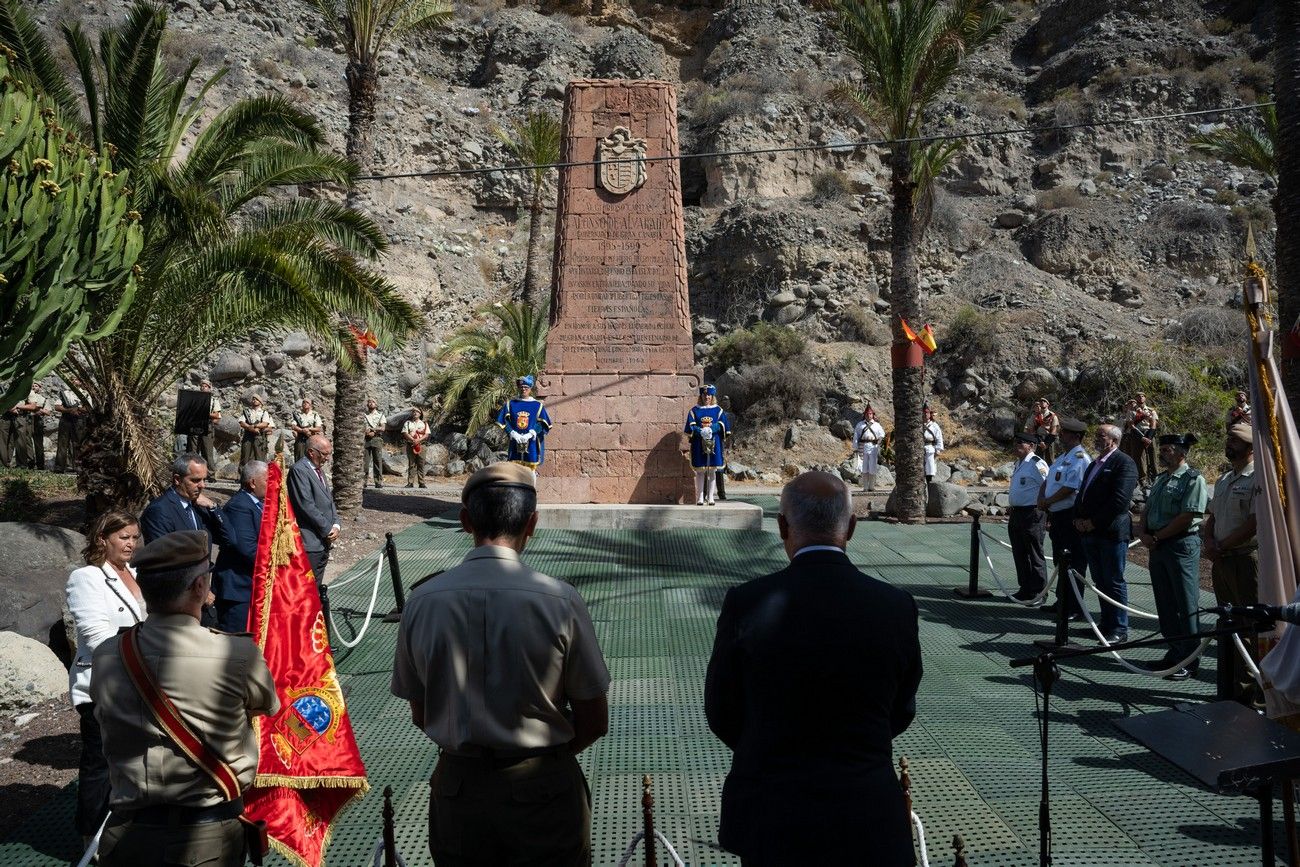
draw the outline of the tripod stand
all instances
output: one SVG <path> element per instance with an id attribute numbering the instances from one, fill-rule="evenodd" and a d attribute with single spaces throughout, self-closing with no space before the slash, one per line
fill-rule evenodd
<path id="1" fill-rule="evenodd" d="M 1088 648 L 1063 647 L 1055 650 L 1048 650 L 1035 656 L 1011 660 L 1011 668 L 1033 667 L 1035 682 L 1043 697 L 1040 714 L 1041 784 L 1039 812 L 1039 867 L 1048 867 L 1052 864 L 1051 847 L 1051 821 L 1049 787 L 1049 705 L 1052 688 L 1060 676 L 1058 662 L 1077 657 L 1087 657 L 1130 648 L 1159 646 L 1173 642 L 1192 639 L 1200 640 L 1237 634 L 1253 636 L 1272 628 L 1273 623 L 1265 621 L 1237 627 L 1229 618 L 1222 618 L 1220 628 L 1213 631 L 1169 638 L 1157 637 Z"/>

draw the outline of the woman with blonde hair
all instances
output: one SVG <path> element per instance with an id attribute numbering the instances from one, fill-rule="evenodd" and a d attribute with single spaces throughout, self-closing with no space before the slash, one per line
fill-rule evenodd
<path id="1" fill-rule="evenodd" d="M 140 542 L 138 518 L 130 513 L 113 510 L 96 519 L 87 535 L 87 544 L 82 553 L 87 565 L 71 572 L 66 587 L 67 604 L 75 624 L 76 651 L 69 674 L 71 702 L 79 715 L 82 743 L 77 804 L 75 820 L 78 831 L 87 841 L 96 834 L 108 811 L 110 788 L 107 763 L 103 755 L 100 731 L 89 692 L 93 651 L 102 641 L 145 618 L 146 610 L 130 560 Z"/>

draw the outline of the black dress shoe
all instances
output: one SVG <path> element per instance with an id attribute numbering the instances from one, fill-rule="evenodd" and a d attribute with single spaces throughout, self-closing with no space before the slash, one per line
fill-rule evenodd
<path id="1" fill-rule="evenodd" d="M 1018 601 L 1029 601 L 1034 599 L 1040 594 L 1036 591 L 1019 590 L 1012 594 L 1012 598 Z"/>
<path id="2" fill-rule="evenodd" d="M 1128 637 L 1126 633 L 1123 634 L 1119 633 L 1112 633 L 1104 635 L 1104 639 L 1107 644 L 1123 643 L 1127 641 Z"/>
<path id="3" fill-rule="evenodd" d="M 1165 676 L 1164 679 L 1172 681 L 1181 681 L 1189 679 L 1193 676 L 1193 672 L 1184 667 Z"/>

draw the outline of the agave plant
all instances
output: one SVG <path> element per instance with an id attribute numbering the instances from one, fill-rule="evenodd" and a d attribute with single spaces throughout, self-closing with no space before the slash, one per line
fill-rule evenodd
<path id="1" fill-rule="evenodd" d="M 438 421 L 460 418 L 466 422 L 467 434 L 472 435 L 483 425 L 495 420 L 497 410 L 513 393 L 516 381 L 520 376 L 538 373 L 544 364 L 548 329 L 549 304 L 543 303 L 540 309 L 524 302 L 510 301 L 491 304 L 477 310 L 478 320 L 456 332 L 442 347 L 438 358 L 451 363 L 432 377 L 432 391 L 440 397 L 441 410 Z"/>
<path id="2" fill-rule="evenodd" d="M 355 316 L 367 322 L 382 347 L 396 345 L 417 326 L 418 315 L 370 264 L 387 246 L 382 232 L 367 218 L 339 203 L 272 196 L 274 186 L 324 180 L 347 184 L 356 172 L 353 163 L 324 151 L 325 138 L 316 120 L 279 94 L 238 101 L 201 124 L 207 93 L 225 72 L 219 72 L 201 84 L 195 80 L 196 60 L 179 77 L 167 74 L 158 52 L 167 23 L 164 8 L 137 2 L 123 22 L 100 35 L 97 51 L 78 25 L 61 28 L 78 70 L 84 106 L 51 59 L 50 48 L 17 0 L 0 2 L 0 37 L 15 45 L 19 60 L 97 148 L 113 147 L 116 164 L 131 171 L 134 209 L 140 213 L 144 239 L 136 293 L 114 334 L 96 342 L 78 342 L 62 364 L 66 372 L 79 380 L 92 409 L 79 481 L 93 508 L 115 505 L 136 508 L 160 486 L 160 431 L 152 411 L 163 392 L 220 346 L 260 331 L 303 329 L 345 361 L 355 352 L 355 338 L 337 327 L 339 316 Z M 194 139 L 186 151 L 180 145 L 187 133 Z M 186 100 L 193 83 L 198 96 Z"/>
<path id="3" fill-rule="evenodd" d="M 127 172 L 116 172 L 108 148 L 95 152 L 62 127 L 57 109 L 42 95 L 10 72 L 15 53 L 0 45 L 0 165 L 7 167 L 0 174 L 0 307 L 6 314 L 0 325 L 0 377 L 8 386 L 0 389 L 0 411 L 12 407 L 29 393 L 32 383 L 50 372 L 76 340 L 89 342 L 112 333 L 135 291 L 134 265 L 144 241 L 138 215 L 129 205 Z"/>

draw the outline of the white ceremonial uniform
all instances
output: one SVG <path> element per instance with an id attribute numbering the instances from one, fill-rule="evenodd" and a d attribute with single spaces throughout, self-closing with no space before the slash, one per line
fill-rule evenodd
<path id="1" fill-rule="evenodd" d="M 936 456 L 944 451 L 943 433 L 938 423 L 932 420 L 925 423 L 923 427 L 924 455 L 924 475 L 931 476 L 935 475 Z"/>
<path id="2" fill-rule="evenodd" d="M 872 490 L 874 486 L 874 479 L 879 467 L 879 452 L 885 436 L 884 430 L 878 421 L 862 419 L 856 426 L 853 435 L 853 447 L 861 452 L 862 464 L 862 482 L 864 490 Z"/>
<path id="3" fill-rule="evenodd" d="M 1062 488 L 1070 488 L 1076 493 L 1054 503 L 1049 508 L 1049 512 L 1059 512 L 1071 509 L 1074 505 L 1077 493 L 1081 487 L 1084 474 L 1092 460 L 1082 445 L 1076 445 L 1074 448 L 1058 457 L 1049 467 L 1043 490 L 1043 496 L 1048 499 Z"/>

